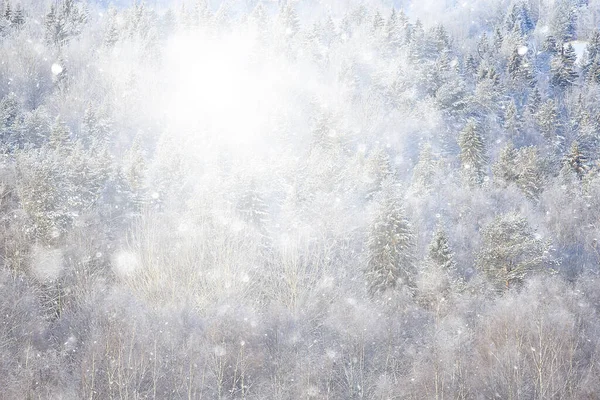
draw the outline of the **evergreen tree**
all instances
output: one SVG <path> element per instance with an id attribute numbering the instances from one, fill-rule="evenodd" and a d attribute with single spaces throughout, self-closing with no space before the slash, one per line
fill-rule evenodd
<path id="1" fill-rule="evenodd" d="M 379 197 L 377 215 L 372 223 L 367 242 L 368 252 L 366 275 L 369 294 L 374 295 L 401 286 L 413 288 L 415 284 L 416 270 L 414 256 L 414 235 L 410 224 L 406 217 L 399 199 L 392 186 L 388 185 L 384 189 Z"/>
<path id="2" fill-rule="evenodd" d="M 501 151 L 498 159 L 492 168 L 494 175 L 495 181 L 505 187 L 511 184 L 515 184 L 527 198 L 535 202 L 538 200 L 543 188 L 544 175 L 543 168 L 537 149 L 533 146 L 523 147 L 517 150 L 510 141 Z"/>
<path id="3" fill-rule="evenodd" d="M 437 168 L 437 163 L 434 158 L 431 146 L 429 143 L 425 143 L 421 148 L 418 161 L 414 169 L 412 184 L 413 189 L 417 192 L 428 192 L 432 187 Z"/>
<path id="4" fill-rule="evenodd" d="M 464 62 L 465 71 L 470 75 L 472 76 L 476 76 L 478 71 L 479 66 L 475 58 L 472 54 L 469 54 L 466 58 Z"/>
<path id="5" fill-rule="evenodd" d="M 385 24 L 384 20 L 379 12 L 380 11 L 376 11 L 373 18 L 372 26 L 373 32 L 377 33 L 381 31 L 385 25 Z"/>
<path id="6" fill-rule="evenodd" d="M 485 154 L 485 146 L 476 121 L 471 118 L 459 135 L 458 142 L 460 149 L 460 157 L 463 177 L 467 185 L 472 187 L 480 185 L 483 183 L 486 171 L 487 158 Z"/>
<path id="7" fill-rule="evenodd" d="M 580 149 L 578 141 L 574 141 L 571 145 L 569 151 L 566 155 L 564 161 L 564 165 L 571 171 L 576 175 L 579 180 L 582 180 L 586 174 L 589 168 L 587 159 Z"/>
<path id="8" fill-rule="evenodd" d="M 25 24 L 25 17 L 23 8 L 21 4 L 17 4 L 17 5 L 12 15 L 12 17 L 11 21 L 14 26 L 18 28 L 19 28 Z"/>
<path id="9" fill-rule="evenodd" d="M 69 148 L 71 143 L 70 135 L 70 131 L 66 124 L 59 119 L 61 118 L 56 118 L 55 122 L 50 133 L 49 142 L 50 148 L 57 150 L 64 150 Z"/>
<path id="10" fill-rule="evenodd" d="M 494 31 L 493 42 L 493 48 L 495 51 L 499 51 L 501 49 L 504 42 L 504 36 L 501 31 L 500 27 L 497 26 Z"/>
<path id="11" fill-rule="evenodd" d="M 534 24 L 532 20 L 527 6 L 525 2 L 521 2 L 517 3 L 513 3 L 509 12 L 507 16 L 505 25 L 508 32 L 516 31 L 522 36 L 526 35 L 534 29 Z"/>
<path id="12" fill-rule="evenodd" d="M 294 8 L 291 2 L 286 2 L 286 4 L 281 8 L 279 17 L 281 26 L 286 37 L 290 38 L 295 36 L 298 32 L 300 28 L 299 20 L 296 13 Z"/>
<path id="13" fill-rule="evenodd" d="M 52 126 L 51 118 L 43 107 L 39 107 L 25 116 L 24 121 L 25 142 L 34 147 L 40 147 L 49 140 Z"/>
<path id="14" fill-rule="evenodd" d="M 532 91 L 530 93 L 527 100 L 527 108 L 529 112 L 533 115 L 535 115 L 538 111 L 542 102 L 541 96 L 537 87 L 534 87 Z"/>
<path id="15" fill-rule="evenodd" d="M 519 54 L 518 49 L 515 49 L 508 60 L 507 71 L 510 78 L 517 87 L 517 89 L 527 87 L 533 87 L 535 84 L 535 79 L 531 64 L 526 55 Z"/>
<path id="16" fill-rule="evenodd" d="M 519 149 L 515 160 L 517 175 L 516 184 L 524 195 L 530 200 L 537 202 L 543 190 L 544 176 L 544 169 L 543 164 L 539 156 L 539 152 L 535 146 L 527 146 Z"/>
<path id="17" fill-rule="evenodd" d="M 588 42 L 586 46 L 586 50 L 588 59 L 592 60 L 599 56 L 600 56 L 600 30 L 594 29 Z"/>
<path id="18" fill-rule="evenodd" d="M 560 54 L 554 57 L 551 64 L 551 82 L 554 87 L 560 89 L 564 89 L 574 84 L 578 77 L 575 67 L 576 55 L 574 50 L 570 43 L 563 48 Z"/>
<path id="19" fill-rule="evenodd" d="M 512 142 L 508 142 L 501 150 L 497 161 L 492 165 L 492 170 L 496 183 L 500 183 L 505 187 L 516 182 L 519 176 L 516 163 L 517 155 L 518 154 Z"/>
<path id="20" fill-rule="evenodd" d="M 104 45 L 109 48 L 114 46 L 118 42 L 119 38 L 119 31 L 117 23 L 117 11 L 111 7 L 108 12 L 109 17 L 106 29 L 104 36 Z"/>
<path id="21" fill-rule="evenodd" d="M 520 135 L 521 127 L 521 123 L 517 108 L 513 99 L 507 105 L 504 117 L 504 127 L 509 134 L 513 137 L 517 137 Z"/>
<path id="22" fill-rule="evenodd" d="M 430 260 L 451 276 L 456 274 L 456 263 L 454 259 L 454 254 L 451 250 L 446 232 L 440 224 L 435 231 L 431 242 L 428 249 L 428 259 Z"/>
<path id="23" fill-rule="evenodd" d="M 556 102 L 552 99 L 549 99 L 541 105 L 536 115 L 536 121 L 540 131 L 547 141 L 556 146 L 560 146 L 562 143 L 562 138 L 557 134 L 560 127 Z"/>
<path id="24" fill-rule="evenodd" d="M 388 154 L 384 149 L 378 148 L 371 153 L 367 161 L 366 170 L 368 185 L 367 194 L 367 198 L 373 197 L 377 192 L 381 190 L 385 182 L 386 182 L 393 178 L 394 172 L 390 158 Z"/>
<path id="25" fill-rule="evenodd" d="M 386 33 L 387 45 L 392 51 L 396 51 L 403 43 L 402 32 L 398 19 L 395 8 L 393 8 L 389 18 L 386 24 Z"/>
<path id="26" fill-rule="evenodd" d="M 575 39 L 576 29 L 576 15 L 574 6 L 570 0 L 558 0 L 554 8 L 554 12 L 551 23 L 551 29 L 555 37 L 559 39 L 560 42 L 567 42 Z"/>
<path id="27" fill-rule="evenodd" d="M 454 259 L 454 254 L 451 250 L 446 232 L 441 225 L 438 225 L 434 233 L 428 249 L 428 253 L 424 261 L 422 270 L 421 270 L 418 284 L 420 301 L 428 308 L 437 312 L 450 295 L 461 289 L 463 282 L 456 270 L 456 263 Z"/>
<path id="28" fill-rule="evenodd" d="M 584 54 L 584 59 L 582 63 L 582 76 L 584 76 L 588 82 L 595 82 L 598 74 L 598 67 L 600 63 L 600 31 L 595 28 L 590 37 L 586 46 L 586 50 Z"/>
<path id="29" fill-rule="evenodd" d="M 12 2 L 8 1 L 5 4 L 4 15 L 4 19 L 10 22 L 12 22 L 13 14 L 11 3 Z"/>
<path id="30" fill-rule="evenodd" d="M 523 282 L 525 278 L 544 268 L 549 262 L 547 254 L 549 245 L 538 239 L 525 218 L 513 212 L 498 216 L 483 229 L 481 248 L 478 254 L 476 263 L 479 270 L 486 275 L 492 284 L 499 289 L 508 289 Z"/>
<path id="31" fill-rule="evenodd" d="M 552 35 L 548 35 L 544 41 L 542 45 L 542 49 L 547 52 L 551 54 L 557 54 L 559 51 L 559 46 L 556 41 L 556 38 Z"/>

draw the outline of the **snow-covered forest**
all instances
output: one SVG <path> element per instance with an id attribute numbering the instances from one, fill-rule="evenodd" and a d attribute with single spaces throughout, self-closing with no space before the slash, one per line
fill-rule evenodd
<path id="1" fill-rule="evenodd" d="M 600 2 L 596 0 L 431 0 L 420 1 L 338 0 L 154 1 L 0 0 L 0 399 L 600 399 Z"/>

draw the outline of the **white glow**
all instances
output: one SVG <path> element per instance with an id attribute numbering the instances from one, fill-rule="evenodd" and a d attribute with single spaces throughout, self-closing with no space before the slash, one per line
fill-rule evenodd
<path id="1" fill-rule="evenodd" d="M 271 112 L 276 107 L 277 93 L 282 93 L 279 89 L 286 71 L 281 62 L 275 58 L 267 60 L 265 54 L 260 50 L 253 35 L 245 35 L 241 33 L 232 33 L 220 38 L 208 37 L 202 33 L 176 35 L 170 42 L 165 55 L 167 75 L 166 84 L 166 95 L 164 99 L 164 112 L 171 130 L 190 133 L 208 138 L 209 142 L 230 147 L 251 146 L 261 140 Z"/>
<path id="2" fill-rule="evenodd" d="M 528 47 L 523 45 L 522 45 L 517 48 L 517 51 L 520 56 L 524 56 L 528 51 Z"/>
<path id="3" fill-rule="evenodd" d="M 51 67 L 51 71 L 54 75 L 58 75 L 62 73 L 63 71 L 63 70 L 62 66 L 56 63 L 53 63 Z"/>

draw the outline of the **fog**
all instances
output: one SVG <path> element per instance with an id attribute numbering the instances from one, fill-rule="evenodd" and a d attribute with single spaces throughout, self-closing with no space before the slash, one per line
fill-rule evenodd
<path id="1" fill-rule="evenodd" d="M 599 5 L 591 1 L 295 1 L 174 1 L 120 2 L 63 0 L 3 2 L 0 8 L 0 319 L 0 399 L 600 399 L 600 295 L 600 155 L 600 58 Z"/>

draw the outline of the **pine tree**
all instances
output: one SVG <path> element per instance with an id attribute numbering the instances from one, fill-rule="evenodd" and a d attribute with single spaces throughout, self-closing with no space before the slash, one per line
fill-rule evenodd
<path id="1" fill-rule="evenodd" d="M 478 71 L 479 66 L 475 58 L 472 54 L 469 54 L 466 58 L 464 62 L 464 66 L 465 70 L 468 74 L 472 76 L 476 76 Z"/>
<path id="2" fill-rule="evenodd" d="M 488 59 L 491 52 L 491 50 L 488 38 L 486 33 L 484 32 L 481 36 L 479 42 L 478 40 L 477 48 L 477 52 L 480 60 L 486 60 Z"/>
<path id="3" fill-rule="evenodd" d="M 534 146 L 528 146 L 519 148 L 515 162 L 517 174 L 516 184 L 524 195 L 530 200 L 534 202 L 537 202 L 543 190 L 544 176 L 544 169 L 537 148 Z"/>
<path id="4" fill-rule="evenodd" d="M 593 60 L 598 56 L 600 56 L 600 30 L 594 29 L 586 47 L 587 56 L 589 60 Z"/>
<path id="5" fill-rule="evenodd" d="M 450 37 L 447 32 L 445 27 L 440 24 L 435 27 L 433 33 L 433 37 L 435 45 L 437 52 L 441 54 L 450 50 Z"/>
<path id="6" fill-rule="evenodd" d="M 513 137 L 518 137 L 520 133 L 521 129 L 521 123 L 517 108 L 513 99 L 507 105 L 504 117 L 504 127 L 509 134 Z"/>
<path id="7" fill-rule="evenodd" d="M 62 150 L 69 149 L 71 142 L 70 135 L 70 131 L 66 124 L 59 119 L 61 118 L 57 118 L 51 130 L 49 140 L 49 144 L 50 148 L 57 150 Z"/>
<path id="8" fill-rule="evenodd" d="M 517 151 L 512 142 L 508 142 L 501 150 L 497 161 L 492 165 L 492 170 L 496 182 L 501 184 L 505 187 L 512 183 L 516 182 L 518 178 L 518 174 L 516 165 Z"/>
<path id="9" fill-rule="evenodd" d="M 554 8 L 554 12 L 551 23 L 551 28 L 554 35 L 561 42 L 566 42 L 575 39 L 576 29 L 576 17 L 575 10 L 570 0 L 559 0 Z"/>
<path id="10" fill-rule="evenodd" d="M 128 153 L 126 168 L 126 176 L 128 183 L 135 195 L 136 200 L 141 200 L 141 195 L 144 184 L 146 169 L 146 162 L 144 157 L 140 140 L 138 136 L 134 141 Z"/>
<path id="11" fill-rule="evenodd" d="M 588 82 L 595 82 L 596 78 L 598 67 L 600 63 L 600 32 L 598 29 L 594 29 L 588 41 L 584 55 L 584 60 L 582 63 L 582 76 L 584 76 Z"/>
<path id="12" fill-rule="evenodd" d="M 462 279 L 458 274 L 456 270 L 456 263 L 454 259 L 454 254 L 451 250 L 446 232 L 441 225 L 438 225 L 434 233 L 428 249 L 428 253 L 425 259 L 420 273 L 418 285 L 420 302 L 427 308 L 431 310 L 438 311 L 452 293 L 460 290 L 463 283 Z"/>
<path id="13" fill-rule="evenodd" d="M 373 151 L 369 156 L 366 167 L 366 174 L 369 178 L 367 180 L 369 184 L 367 190 L 367 198 L 372 198 L 377 192 L 381 190 L 385 183 L 394 177 L 394 170 L 389 155 L 384 149 L 378 148 Z"/>
<path id="14" fill-rule="evenodd" d="M 291 2 L 287 2 L 282 8 L 279 15 L 281 25 L 284 33 L 286 37 L 290 38 L 295 36 L 298 32 L 300 28 L 299 20 Z"/>
<path id="15" fill-rule="evenodd" d="M 446 232 L 440 224 L 435 231 L 428 250 L 428 259 L 434 263 L 447 273 L 451 275 L 456 274 L 456 263 L 454 259 L 454 253 L 451 251 L 448 238 Z"/>
<path id="16" fill-rule="evenodd" d="M 11 21 L 14 26 L 18 28 L 22 27 L 25 23 L 25 17 L 23 8 L 21 4 L 17 4 L 17 5 L 12 15 L 12 19 Z"/>
<path id="17" fill-rule="evenodd" d="M 517 88 L 526 86 L 533 87 L 535 84 L 535 79 L 531 64 L 526 56 L 519 54 L 518 49 L 515 49 L 508 60 L 507 71 L 511 79 Z"/>
<path id="18" fill-rule="evenodd" d="M 576 55 L 574 50 L 570 43 L 563 48 L 560 54 L 554 57 L 551 64 L 551 82 L 554 87 L 560 89 L 564 89 L 574 84 L 578 77 L 575 67 Z"/>
<path id="19" fill-rule="evenodd" d="M 579 143 L 575 140 L 571 145 L 569 151 L 566 155 L 564 161 L 564 165 L 577 176 L 579 180 L 583 179 L 589 169 L 587 157 L 582 153 L 579 147 Z"/>
<path id="20" fill-rule="evenodd" d="M 431 145 L 429 143 L 425 143 L 421 148 L 418 161 L 414 169 L 412 181 L 412 188 L 417 192 L 429 192 L 434 182 L 437 167 L 436 165 L 436 161 L 433 156 Z"/>
<path id="21" fill-rule="evenodd" d="M 478 128 L 477 123 L 474 119 L 470 119 L 459 135 L 458 142 L 460 149 L 460 157 L 463 177 L 467 185 L 472 187 L 480 185 L 483 183 L 486 171 L 487 158 L 485 154 L 485 148 L 484 143 Z"/>
<path id="22" fill-rule="evenodd" d="M 40 147 L 49 140 L 52 124 L 49 114 L 43 107 L 39 107 L 28 114 L 24 119 L 25 142 L 34 147 Z"/>
<path id="23" fill-rule="evenodd" d="M 390 16 L 386 24 L 386 33 L 387 45 L 393 52 L 399 48 L 403 43 L 402 32 L 398 19 L 395 8 L 393 8 Z"/>
<path id="24" fill-rule="evenodd" d="M 4 15 L 4 19 L 10 22 L 12 22 L 13 14 L 11 3 L 12 2 L 8 1 L 5 4 Z"/>
<path id="25" fill-rule="evenodd" d="M 368 252 L 366 275 L 369 294 L 374 295 L 401 286 L 413 288 L 415 284 L 416 270 L 414 256 L 414 236 L 411 225 L 407 219 L 403 208 L 397 195 L 391 186 L 387 186 L 379 198 L 378 210 L 370 230 L 367 242 Z"/>
<path id="26" fill-rule="evenodd" d="M 542 49 L 547 52 L 551 54 L 557 54 L 559 51 L 559 47 L 556 41 L 556 38 L 552 35 L 548 35 L 544 41 L 542 45 Z"/>
<path id="27" fill-rule="evenodd" d="M 587 82 L 591 83 L 600 84 L 600 56 L 596 56 L 587 66 L 586 71 L 586 78 Z"/>
<path id="28" fill-rule="evenodd" d="M 110 141 L 110 127 L 106 119 L 101 117 L 94 108 L 90 106 L 85 110 L 82 122 L 83 141 L 87 147 L 92 149 L 105 147 Z"/>
<path id="29" fill-rule="evenodd" d="M 376 11 L 373 18 L 372 26 L 373 32 L 377 33 L 381 31 L 385 25 L 385 24 L 384 20 L 379 12 L 380 11 Z"/>
<path id="30" fill-rule="evenodd" d="M 504 36 L 501 31 L 500 27 L 497 26 L 494 31 L 493 40 L 493 48 L 495 51 L 499 51 L 501 49 L 504 42 Z"/>
<path id="31" fill-rule="evenodd" d="M 114 46 L 118 42 L 119 38 L 119 31 L 117 23 L 117 11 L 111 8 L 108 12 L 109 16 L 107 25 L 106 30 L 104 36 L 104 45 L 109 48 Z"/>
<path id="32" fill-rule="evenodd" d="M 532 91 L 530 93 L 527 100 L 527 108 L 529 112 L 533 115 L 535 115 L 538 111 L 541 104 L 542 103 L 541 96 L 537 87 L 534 87 Z"/>
<path id="33" fill-rule="evenodd" d="M 476 263 L 479 270 L 486 275 L 491 283 L 498 289 L 508 289 L 523 282 L 525 278 L 544 268 L 550 261 L 547 255 L 548 245 L 538 239 L 525 218 L 513 212 L 498 216 L 483 229 L 481 249 L 478 254 Z"/>
<path id="34" fill-rule="evenodd" d="M 526 3 L 522 2 L 513 4 L 508 14 L 505 25 L 508 32 L 516 31 L 522 36 L 526 35 L 533 30 L 535 26 L 532 20 L 528 9 Z"/>
<path id="35" fill-rule="evenodd" d="M 552 99 L 549 99 L 541 105 L 536 115 L 536 121 L 540 131 L 547 141 L 548 141 L 554 145 L 560 145 L 561 138 L 557 135 L 559 126 L 560 128 L 556 102 Z"/>

